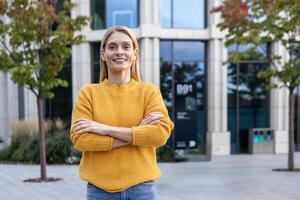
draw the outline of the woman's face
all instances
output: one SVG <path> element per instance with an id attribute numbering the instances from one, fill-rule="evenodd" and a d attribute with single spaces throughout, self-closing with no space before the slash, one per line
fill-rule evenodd
<path id="1" fill-rule="evenodd" d="M 108 39 L 106 44 L 105 49 L 101 50 L 101 56 L 102 60 L 106 62 L 106 64 L 109 69 L 107 70 L 111 72 L 111 73 L 125 71 L 130 70 L 131 67 L 133 62 L 136 58 L 136 49 L 134 49 L 132 40 L 131 39 L 128 35 L 122 32 L 114 32 Z"/>

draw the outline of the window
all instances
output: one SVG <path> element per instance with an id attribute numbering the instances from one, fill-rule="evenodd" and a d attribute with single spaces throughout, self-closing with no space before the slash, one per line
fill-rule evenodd
<path id="1" fill-rule="evenodd" d="M 269 94 L 266 88 L 268 82 L 265 80 L 257 78 L 257 72 L 264 70 L 269 66 L 266 62 L 269 50 L 268 45 L 263 45 L 256 48 L 255 53 L 251 54 L 249 60 L 243 60 L 238 64 L 229 64 L 228 69 L 228 129 L 231 131 L 232 153 L 248 153 L 248 133 L 250 128 L 259 128 L 268 127 L 268 110 Z M 228 50 L 229 54 L 233 51 L 245 52 L 252 45 L 231 45 Z"/>
<path id="2" fill-rule="evenodd" d="M 92 72 L 91 77 L 92 83 L 99 83 L 100 73 L 100 43 L 92 43 L 91 46 L 91 51 L 92 57 L 91 55 L 92 63 L 91 61 L 92 66 L 91 71 Z"/>
<path id="3" fill-rule="evenodd" d="M 91 25 L 93 30 L 109 28 L 113 26 L 120 25 L 126 26 L 132 28 L 137 27 L 138 23 L 138 4 L 137 0 L 92 0 L 90 1 L 91 9 L 91 15 L 93 18 L 92 23 Z"/>
<path id="4" fill-rule="evenodd" d="M 68 87 L 58 87 L 53 89 L 52 92 L 54 92 L 55 96 L 55 97 L 51 99 L 47 99 L 45 102 L 45 110 L 46 118 L 59 118 L 61 119 L 68 124 L 69 122 L 70 124 L 70 118 L 72 110 L 72 77 L 71 56 L 64 65 L 58 76 L 60 78 L 67 81 L 68 83 Z"/>
<path id="5" fill-rule="evenodd" d="M 200 153 L 204 153 L 205 141 L 205 133 L 206 129 L 205 124 L 205 64 L 205 42 L 197 41 L 176 41 L 164 40 L 160 42 L 160 70 L 161 90 L 163 98 L 171 116 L 176 124 L 175 129 L 176 134 L 175 141 L 175 148 L 190 148 L 194 147 L 200 149 Z M 191 86 L 193 92 L 186 96 L 178 94 L 178 88 L 185 85 Z M 188 125 L 190 131 L 186 129 Z M 196 146 L 190 145 L 194 143 Z"/>
<path id="6" fill-rule="evenodd" d="M 169 28 L 182 28 L 201 29 L 205 28 L 206 24 L 205 20 L 206 16 L 206 1 L 204 0 L 189 0 L 185 1 L 181 0 L 160 0 L 160 19 L 162 27 Z"/>
<path id="7" fill-rule="evenodd" d="M 300 86 L 298 86 L 294 91 L 295 100 L 294 111 L 294 126 L 295 124 L 294 131 L 294 135 L 296 151 L 300 151 Z M 291 59 L 296 61 L 298 59 L 299 61 L 300 49 L 300 42 L 294 42 L 290 44 L 290 57 Z"/>

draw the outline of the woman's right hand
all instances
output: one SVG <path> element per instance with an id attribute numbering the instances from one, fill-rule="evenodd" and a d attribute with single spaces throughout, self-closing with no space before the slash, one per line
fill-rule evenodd
<path id="1" fill-rule="evenodd" d="M 139 125 L 154 125 L 159 123 L 161 118 L 164 116 L 162 113 L 158 112 L 152 112 L 150 113 L 141 121 Z"/>

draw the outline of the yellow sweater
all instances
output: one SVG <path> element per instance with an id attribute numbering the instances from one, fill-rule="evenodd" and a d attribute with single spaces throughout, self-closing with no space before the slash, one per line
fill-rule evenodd
<path id="1" fill-rule="evenodd" d="M 106 79 L 99 84 L 89 84 L 81 88 L 77 96 L 72 115 L 72 123 L 79 118 L 85 118 L 108 125 L 122 127 L 132 127 L 133 131 L 133 135 L 132 144 L 118 148 L 112 149 L 112 142 L 113 138 L 109 136 L 104 136 L 88 133 L 77 135 L 71 132 L 71 139 L 75 148 L 83 153 L 80 165 L 80 178 L 106 191 L 115 192 L 124 190 L 131 186 L 147 181 L 156 179 L 160 177 L 160 172 L 156 160 L 156 148 L 165 144 L 174 126 L 169 117 L 160 92 L 155 86 L 149 83 L 140 83 L 132 79 L 127 85 L 116 86 Z M 158 125 L 145 125 L 139 126 L 140 121 L 149 113 L 156 111 L 165 114 Z"/>

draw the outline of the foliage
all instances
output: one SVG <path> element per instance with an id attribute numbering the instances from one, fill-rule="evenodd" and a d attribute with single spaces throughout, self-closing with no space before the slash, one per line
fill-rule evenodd
<path id="1" fill-rule="evenodd" d="M 31 120 L 24 120 L 20 121 L 17 121 L 10 124 L 11 133 L 12 141 L 15 142 L 17 142 L 14 140 L 17 140 L 19 138 L 26 137 L 26 135 L 30 135 L 37 134 L 38 130 L 38 126 L 37 121 Z"/>
<path id="2" fill-rule="evenodd" d="M 186 159 L 180 156 L 176 155 L 176 154 L 170 147 L 166 146 L 161 146 L 163 147 L 159 147 L 156 151 L 157 161 L 160 162 L 176 162 L 185 161 Z"/>
<path id="3" fill-rule="evenodd" d="M 69 45 L 82 43 L 84 37 L 78 34 L 75 36 L 75 32 L 83 28 L 89 21 L 88 17 L 79 16 L 74 19 L 71 18 L 70 11 L 74 6 L 70 1 L 64 0 L 60 10 L 57 9 L 57 1 L 53 0 L 49 1 L 45 0 L 36 1 L 20 0 L 11 1 L 10 6 L 7 0 L 1 0 L 0 9 L 0 15 L 5 16 L 7 20 L 4 21 L 5 17 L 0 19 L 0 62 L 1 60 L 0 70 L 6 72 L 10 73 L 14 82 L 22 86 L 29 88 L 35 95 L 50 98 L 54 96 L 50 89 L 60 86 L 67 86 L 67 82 L 56 77 L 61 70 L 63 65 L 70 56 L 71 52 Z"/>
<path id="4" fill-rule="evenodd" d="M 267 61 L 272 67 L 265 70 L 259 73 L 260 78 L 270 79 L 274 78 L 280 81 L 278 82 L 270 82 L 269 88 L 282 87 L 286 87 L 292 92 L 296 87 L 300 85 L 300 45 L 295 45 L 296 40 L 300 33 L 300 5 L 298 0 L 284 1 L 280 0 L 225 0 L 222 5 L 212 9 L 212 13 L 220 12 L 223 21 L 218 24 L 218 27 L 222 30 L 226 30 L 226 46 L 234 44 L 244 45 L 247 44 L 253 44 L 246 52 L 233 52 L 229 57 L 228 62 L 237 63 L 244 57 L 254 53 L 257 47 L 264 44 L 273 44 L 279 41 L 294 57 L 285 63 L 284 60 L 281 56 L 271 52 L 269 57 L 265 59 L 261 56 L 262 62 Z"/>
<path id="5" fill-rule="evenodd" d="M 0 161 L 11 162 L 22 162 L 36 164 L 40 162 L 39 155 L 39 135 L 36 133 L 32 133 L 30 129 L 23 129 L 22 133 L 19 128 L 17 133 L 13 134 L 11 144 L 7 146 L 0 151 Z M 65 125 L 60 119 L 56 119 L 56 124 L 59 120 L 59 126 L 53 126 L 46 135 L 46 156 L 49 164 L 71 164 L 78 163 L 81 157 L 81 153 L 77 152 L 73 147 L 69 138 L 69 131 L 65 129 L 59 129 Z M 33 124 L 33 121 L 23 121 L 19 123 L 14 123 L 14 127 L 20 125 L 24 127 L 28 126 L 26 124 Z M 51 122 L 48 120 L 48 124 L 55 124 L 55 122 Z"/>

